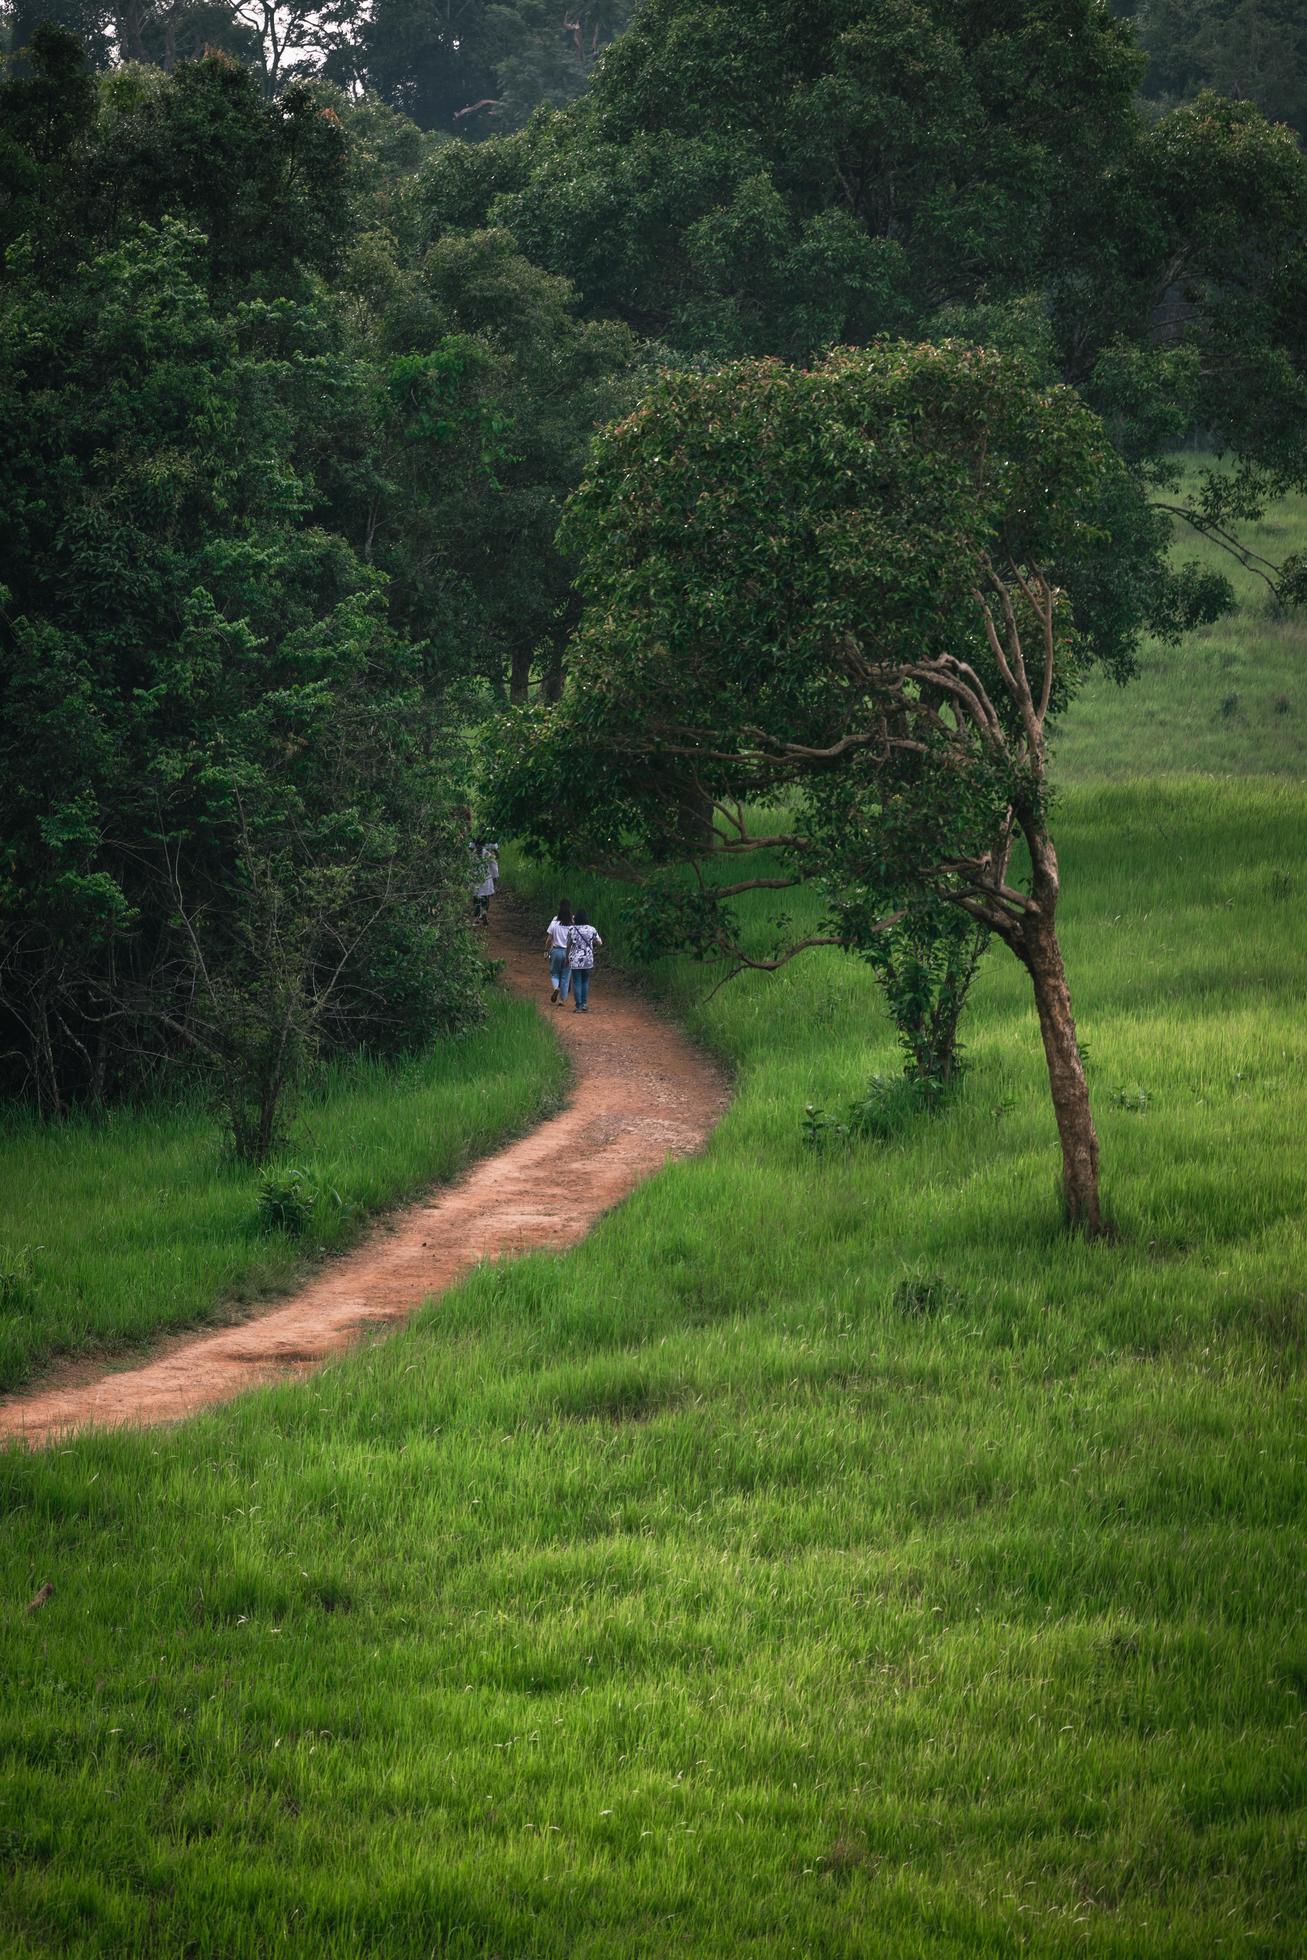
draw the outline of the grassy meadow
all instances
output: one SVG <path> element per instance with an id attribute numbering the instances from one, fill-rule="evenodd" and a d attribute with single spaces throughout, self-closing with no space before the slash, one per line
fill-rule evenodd
<path id="1" fill-rule="evenodd" d="M 1175 555 L 1227 574 L 1239 598 L 1239 610 L 1190 636 L 1179 646 L 1146 645 L 1137 679 L 1123 687 L 1101 678 L 1089 683 L 1066 717 L 1057 740 L 1056 763 L 1063 775 L 1122 778 L 1166 768 L 1215 773 L 1275 774 L 1307 779 L 1307 639 L 1302 617 L 1281 613 L 1258 573 L 1239 566 L 1228 552 L 1178 524 Z M 1307 542 L 1307 495 L 1284 497 L 1259 524 L 1240 527 L 1240 535 L 1254 552 L 1276 564 Z"/>
<path id="2" fill-rule="evenodd" d="M 1120 724 L 1122 766 L 1092 770 L 1087 724 L 1067 730 L 1060 820 L 1068 966 L 1089 1061 L 1117 1242 L 1087 1246 L 1059 1230 L 1056 1142 L 1027 982 L 1001 948 L 988 959 L 964 1030 L 970 1067 L 956 1103 L 885 1144 L 816 1153 L 803 1143 L 804 1104 L 838 1108 L 895 1059 L 870 973 L 830 952 L 709 992 L 702 969 L 664 961 L 649 983 L 735 1071 L 736 1099 L 702 1159 L 669 1165 L 570 1254 L 484 1269 L 389 1340 L 169 1432 L 82 1438 L 44 1456 L 0 1455 L 0 1847 L 0 1952 L 16 1954 L 558 1959 L 685 1954 L 868 1960 L 947 1955 L 1286 1956 L 1300 1952 L 1307 1887 L 1307 1656 L 1302 1561 L 1307 1085 L 1307 793 L 1290 768 L 1254 774 L 1261 733 L 1217 704 L 1196 775 L 1173 722 Z M 620 895 L 569 881 L 620 954 Z M 1136 701 L 1171 699 L 1150 652 Z M 517 868 L 544 902 L 554 883 Z"/>
<path id="3" fill-rule="evenodd" d="M 213 1115 L 199 1104 L 158 1104 L 114 1112 L 106 1120 L 45 1127 L 17 1116 L 0 1126 L 0 1392 L 13 1389 L 59 1354 L 120 1353 L 161 1332 L 208 1319 L 229 1319 L 246 1304 L 287 1289 L 305 1271 L 306 1259 L 348 1243 L 369 1214 L 434 1181 L 450 1178 L 507 1135 L 524 1129 L 563 1091 L 563 1060 L 537 1016 L 522 1004 L 496 994 L 485 1026 L 400 1065 L 363 1061 L 326 1070 L 295 1116 L 291 1143 L 281 1160 L 309 1169 L 323 1193 L 304 1238 L 261 1230 L 258 1173 L 233 1161 Z"/>

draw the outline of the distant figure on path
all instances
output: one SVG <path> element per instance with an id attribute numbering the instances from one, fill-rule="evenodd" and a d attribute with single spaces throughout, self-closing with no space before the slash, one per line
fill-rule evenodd
<path id="1" fill-rule="evenodd" d="M 568 931 L 568 959 L 575 1012 L 587 1013 L 590 980 L 594 962 L 594 949 L 604 944 L 596 929 L 589 924 L 587 914 L 579 909 Z"/>
<path id="2" fill-rule="evenodd" d="M 479 837 L 472 840 L 474 892 L 473 918 L 475 924 L 484 925 L 488 923 L 490 901 L 495 891 L 499 873 L 497 844 Z"/>
<path id="3" fill-rule="evenodd" d="M 558 1005 L 566 1001 L 571 977 L 568 954 L 568 939 L 573 920 L 571 904 L 566 898 L 562 898 L 546 932 L 546 950 L 550 968 L 551 990 L 551 1004 Z"/>

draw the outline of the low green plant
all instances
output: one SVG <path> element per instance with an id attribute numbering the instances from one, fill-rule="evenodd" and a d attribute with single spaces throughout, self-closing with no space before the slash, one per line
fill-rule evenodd
<path id="1" fill-rule="evenodd" d="M 322 1203 L 334 1201 L 338 1208 L 341 1203 L 339 1192 L 323 1188 L 312 1171 L 305 1167 L 292 1165 L 268 1167 L 260 1175 L 258 1197 L 260 1227 L 266 1232 L 282 1232 L 293 1238 L 301 1237 L 306 1233 Z"/>
<path id="2" fill-rule="evenodd" d="M 903 1275 L 895 1284 L 891 1298 L 891 1304 L 895 1312 L 907 1318 L 917 1318 L 939 1313 L 961 1305 L 963 1297 L 959 1290 L 938 1274 L 924 1274 L 916 1271 Z"/>
<path id="3" fill-rule="evenodd" d="M 805 1145 L 814 1150 L 871 1142 L 885 1143 L 899 1135 L 921 1116 L 937 1113 L 949 1098 L 950 1087 L 929 1076 L 878 1074 L 872 1076 L 864 1092 L 846 1105 L 843 1117 L 836 1117 L 809 1103 L 805 1108 L 802 1126 Z M 954 1081 L 959 1072 L 955 1062 Z"/>
<path id="4" fill-rule="evenodd" d="M 35 1288 L 33 1260 L 33 1248 L 26 1246 L 12 1248 L 0 1244 L 0 1312 L 17 1313 L 30 1305 Z"/>

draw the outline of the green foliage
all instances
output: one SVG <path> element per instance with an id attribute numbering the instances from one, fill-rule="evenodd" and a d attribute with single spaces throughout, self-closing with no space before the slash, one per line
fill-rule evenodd
<path id="1" fill-rule="evenodd" d="M 165 79 L 127 70 L 106 88 L 94 127 L 41 177 L 39 195 L 62 228 L 25 234 L 9 247 L 0 297 L 0 545 L 9 585 L 0 616 L 0 970 L 4 980 L 2 1084 L 52 1111 L 129 1090 L 187 1054 L 215 1079 L 237 1152 L 259 1159 L 274 1146 L 286 1097 L 319 1048 L 410 1046 L 476 1015 L 479 963 L 466 930 L 465 762 L 450 681 L 469 662 L 445 659 L 439 616 L 411 632 L 323 462 L 333 412 L 364 433 L 355 507 L 378 498 L 373 432 L 408 412 L 450 472 L 487 476 L 487 415 L 470 394 L 481 351 L 453 337 L 407 372 L 362 359 L 333 304 L 310 290 L 310 267 L 328 265 L 339 233 L 339 132 L 299 95 L 265 106 L 244 71 L 210 60 Z M 36 69 L 71 90 L 57 41 Z M 127 144 L 141 169 L 100 178 Z M 216 226 L 209 238 L 174 214 L 199 208 Z"/>
<path id="2" fill-rule="evenodd" d="M 842 1117 L 836 1117 L 811 1104 L 806 1105 L 801 1129 L 806 1146 L 816 1150 L 867 1142 L 888 1143 L 923 1115 L 938 1113 L 948 1091 L 936 1079 L 923 1076 L 874 1074 L 863 1092 L 846 1104 Z"/>
<path id="3" fill-rule="evenodd" d="M 922 867 L 966 852 L 1021 784 L 990 742 L 978 741 L 958 768 L 951 734 L 931 723 L 900 747 L 893 690 L 934 658 L 965 657 L 1000 692 L 975 595 L 983 556 L 999 542 L 1057 568 L 1060 585 L 1075 589 L 1075 619 L 1063 623 L 1053 702 L 1065 701 L 1094 661 L 1128 665 L 1140 619 L 1126 608 L 1158 576 L 1165 531 L 1132 492 L 1100 429 L 1067 391 L 1033 389 L 1021 362 L 954 349 L 891 347 L 800 372 L 765 363 L 663 379 L 637 412 L 600 442 L 569 519 L 588 605 L 573 650 L 574 688 L 557 709 L 527 717 L 503 736 L 495 761 L 500 827 L 545 849 L 610 860 L 635 845 L 666 856 L 676 844 L 666 765 L 678 755 L 718 801 L 746 800 L 783 785 L 801 791 L 793 838 L 782 840 L 796 875 L 821 877 L 849 943 L 867 945 L 887 904 L 919 903 Z M 676 942 L 712 937 L 702 893 Z"/>
<path id="4" fill-rule="evenodd" d="M 281 1165 L 265 1168 L 260 1177 L 258 1192 L 259 1222 L 264 1232 L 281 1232 L 292 1238 L 303 1238 L 326 1208 L 342 1209 L 343 1201 L 335 1185 L 325 1185 L 314 1170 L 304 1166 Z"/>
<path id="5" fill-rule="evenodd" d="M 909 10 L 883 0 L 852 6 L 836 0 L 805 8 L 800 31 L 787 0 L 738 0 L 704 9 L 676 0 L 646 0 L 577 108 L 517 140 L 528 156 L 528 181 L 492 208 L 535 257 L 575 279 L 591 304 L 639 322 L 688 350 L 803 356 L 828 344 L 899 332 L 959 293 L 1025 289 L 1041 242 L 1082 208 L 1097 146 L 1113 146 L 1130 120 L 1130 90 L 1139 66 L 1128 36 L 1088 0 L 1063 0 L 1036 15 L 1016 4 L 963 15 L 947 4 Z"/>
<path id="6" fill-rule="evenodd" d="M 588 306 L 668 341 L 684 361 L 767 354 L 807 363 L 833 344 L 866 344 L 885 336 L 954 337 L 1021 351 L 1083 393 L 1144 485 L 1166 491 L 1168 449 L 1195 429 L 1245 462 L 1246 516 L 1307 476 L 1307 164 L 1290 130 L 1271 126 L 1252 103 L 1209 94 L 1152 122 L 1134 101 L 1144 61 L 1129 30 L 1095 0 L 1008 1 L 961 9 L 950 0 L 818 0 L 797 18 L 789 0 L 646 0 L 579 103 L 469 157 L 449 147 L 431 163 L 424 190 L 435 224 L 505 224 L 530 257 L 573 280 Z M 1158 593 L 1157 619 L 1183 627 L 1230 596 L 1214 582 Z M 1214 527 L 1228 517 L 1200 502 Z"/>
<path id="7" fill-rule="evenodd" d="M 1131 20 L 1149 60 L 1141 91 L 1151 112 L 1161 114 L 1210 87 L 1229 97 L 1253 102 L 1270 120 L 1289 123 L 1302 138 L 1307 138 L 1307 24 L 1297 0 L 1142 0 L 1115 0 L 1114 10 Z"/>
<path id="8" fill-rule="evenodd" d="M 912 1273 L 906 1275 L 896 1282 L 891 1300 L 894 1311 L 907 1318 L 918 1318 L 961 1307 L 964 1303 L 963 1295 L 946 1280 L 936 1275 Z"/>
<path id="9" fill-rule="evenodd" d="M 33 1305 L 36 1288 L 32 1247 L 24 1245 L 13 1248 L 0 1242 L 0 1312 L 16 1315 L 29 1311 Z"/>
<path id="10" fill-rule="evenodd" d="M 367 364 L 350 389 L 305 406 L 315 425 L 314 471 L 335 523 L 391 578 L 391 614 L 418 638 L 444 619 L 443 662 L 524 696 L 531 671 L 557 671 L 570 619 L 573 564 L 554 544 L 564 500 L 577 481 L 591 432 L 632 400 L 638 372 L 636 343 L 620 324 L 582 322 L 566 284 L 526 262 L 502 231 L 431 239 L 403 252 L 383 233 L 360 237 L 344 273 L 357 345 Z M 381 388 L 369 392 L 367 374 L 379 376 Z"/>
<path id="11" fill-rule="evenodd" d="M 831 952 L 705 995 L 703 969 L 675 958 L 656 968 L 666 998 L 731 1065 L 737 1094 L 705 1154 L 669 1165 L 571 1251 L 489 1266 L 392 1339 L 171 1431 L 83 1438 L 59 1451 L 0 1458 L 7 1715 L 0 1742 L 7 1864 L 0 1945 L 79 1960 L 109 1951 L 258 1960 L 281 1949 L 426 1960 L 437 1943 L 469 1957 L 875 1960 L 1080 1952 L 1102 1960 L 1168 1960 L 1245 1949 L 1288 1958 L 1302 1920 L 1301 1448 L 1307 1253 L 1300 1166 L 1307 1115 L 1301 919 L 1262 896 L 1271 870 L 1305 861 L 1307 814 L 1300 785 L 1198 780 L 1071 787 L 1061 817 L 1069 958 L 1083 981 L 1101 1073 L 1156 1089 L 1156 1113 L 1101 1112 L 1126 1239 L 1090 1248 L 1056 1232 L 1034 1020 L 1014 962 L 988 961 L 973 1010 L 970 1071 L 951 1107 L 876 1153 L 805 1151 L 794 1119 L 806 1096 L 836 1109 L 896 1056 L 871 973 Z M 103 1200 L 105 1159 L 83 1163 L 83 1217 L 65 1236 L 92 1310 L 121 1268 L 191 1276 L 187 1206 L 155 1204 L 164 1239 Z M 311 1158 L 366 1169 L 409 1104 L 385 1088 L 365 1134 L 347 1122 Z M 524 1079 L 523 1059 L 502 1053 L 477 1079 L 493 1095 Z M 39 1193 L 69 1133 L 51 1132 L 24 1184 Z M 739 901 L 750 944 L 765 942 L 770 898 Z M 547 907 L 555 881 L 513 870 L 514 883 Z M 429 1144 L 441 1131 L 438 1096 L 413 1127 Z M 196 1140 L 174 1136 L 166 1163 L 192 1163 Z M 47 1579 L 55 1596 L 31 1617 L 22 1608 Z M 230 1197 L 248 1227 L 252 1180 Z"/>
<path id="12" fill-rule="evenodd" d="M 326 72 L 336 80 L 361 84 L 414 120 L 421 128 L 477 138 L 489 130 L 516 129 L 537 107 L 563 105 L 583 91 L 600 56 L 630 18 L 634 0 L 583 0 L 562 10 L 543 0 L 458 0 L 436 9 L 417 0 L 376 0 L 366 14 L 354 14 L 354 31 L 341 38 L 326 60 Z"/>

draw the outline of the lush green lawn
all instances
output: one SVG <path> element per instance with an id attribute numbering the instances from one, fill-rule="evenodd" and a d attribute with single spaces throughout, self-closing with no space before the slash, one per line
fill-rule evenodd
<path id="1" fill-rule="evenodd" d="M 404 1065 L 361 1064 L 332 1072 L 298 1116 L 288 1159 L 311 1169 L 324 1191 L 340 1198 L 316 1206 L 311 1232 L 303 1242 L 259 1230 L 258 1175 L 230 1161 L 216 1123 L 198 1106 L 117 1113 L 104 1124 L 46 1128 L 17 1119 L 0 1128 L 0 1273 L 11 1272 L 10 1299 L 0 1301 L 0 1390 L 14 1387 L 56 1353 L 123 1349 L 160 1331 L 213 1316 L 230 1318 L 233 1305 L 284 1289 L 304 1269 L 305 1255 L 343 1244 L 367 1214 L 432 1181 L 449 1177 L 505 1135 L 524 1128 L 561 1091 L 564 1063 L 536 1015 L 520 1003 L 496 996 L 486 1026 Z"/>
<path id="2" fill-rule="evenodd" d="M 881 1955 L 1077 1950 L 1108 1954 L 1294 1953 L 1302 1925 L 1307 1645 L 1301 1622 L 1304 1037 L 1306 798 L 1296 786 L 1178 782 L 1072 791 L 1063 810 L 1070 964 L 1088 1039 L 1119 1245 L 1088 1248 L 1058 1233 L 1055 1148 L 1032 1018 L 1013 962 L 991 961 L 969 1029 L 972 1070 L 958 1106 L 886 1147 L 818 1159 L 800 1141 L 802 1104 L 850 1096 L 890 1051 L 869 975 L 829 954 L 738 982 L 703 1006 L 701 977 L 674 965 L 660 979 L 739 1074 L 739 1098 L 703 1160 L 669 1168 L 569 1256 L 486 1271 L 385 1345 L 167 1434 L 80 1441 L 59 1454 L 3 1461 L 3 1838 L 14 1873 L 0 1900 L 6 1951 L 72 1954 Z M 55 1595 L 30 1617 L 22 1605 L 48 1579 Z"/>
<path id="3" fill-rule="evenodd" d="M 1307 617 L 1279 614 L 1262 579 L 1236 565 L 1227 553 L 1181 526 L 1175 553 L 1227 573 L 1239 595 L 1241 611 L 1193 635 L 1179 647 L 1145 646 L 1139 677 L 1124 689 L 1101 679 L 1090 684 L 1068 714 L 1057 743 L 1057 765 L 1067 774 L 1118 778 L 1151 773 L 1161 767 L 1220 773 L 1281 773 L 1301 780 L 1307 776 Z M 1253 550 L 1275 563 L 1307 545 L 1307 496 L 1286 497 L 1260 525 L 1243 527 L 1240 533 Z"/>
<path id="4" fill-rule="evenodd" d="M 1015 962 L 992 955 L 965 1030 L 972 1066 L 957 1104 L 887 1145 L 816 1156 L 801 1141 L 804 1103 L 838 1106 L 894 1058 L 870 975 L 832 953 L 706 995 L 702 972 L 667 962 L 654 982 L 737 1072 L 737 1099 L 703 1159 L 669 1167 L 568 1256 L 485 1270 L 386 1343 L 169 1433 L 80 1440 L 42 1458 L 1 1457 L 0 1950 L 7 1954 L 247 1956 L 823 1956 L 1297 1954 L 1307 1905 L 1307 1660 L 1302 1559 L 1307 1089 L 1307 791 L 1232 711 L 1196 762 L 1231 774 L 1095 781 L 1190 759 L 1177 731 L 1201 691 L 1169 692 L 1154 663 L 1121 714 L 1067 731 L 1068 788 L 1059 817 L 1069 961 L 1121 1241 L 1088 1248 L 1058 1230 L 1056 1146 L 1033 1015 Z M 394 1112 L 382 1096 L 373 1129 L 344 1131 L 322 1155 L 371 1157 Z M 620 951 L 619 899 L 572 885 Z"/>

